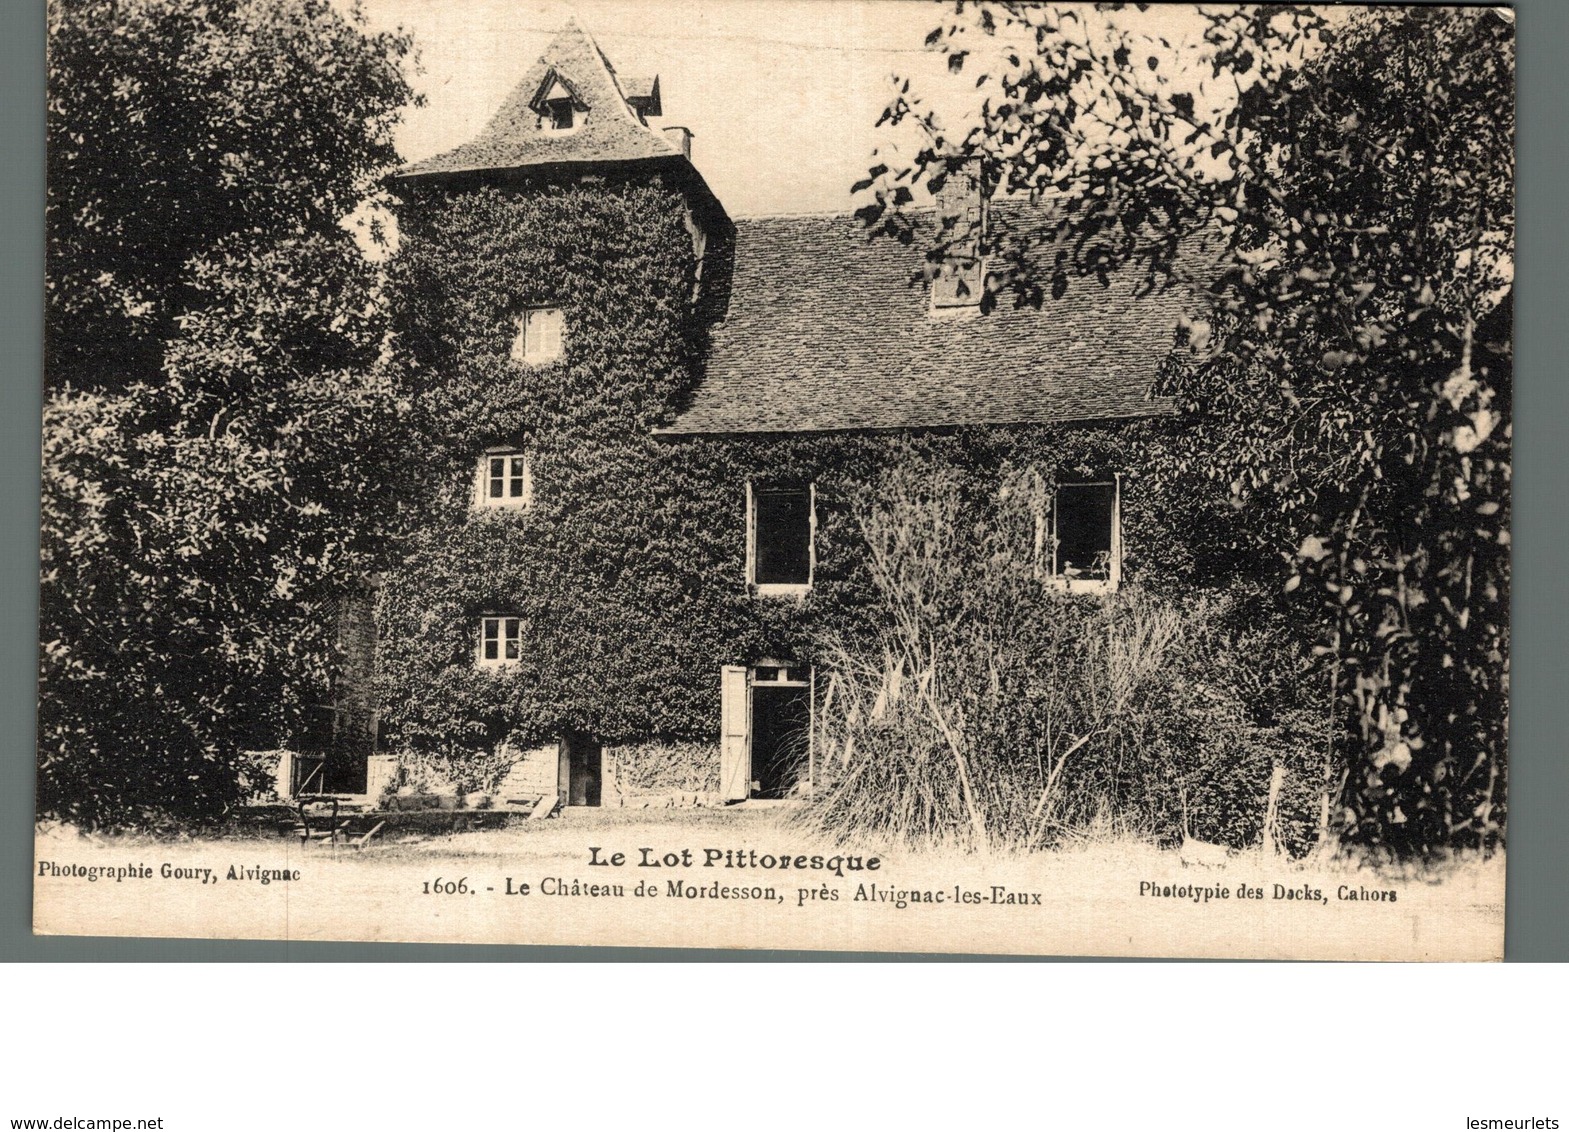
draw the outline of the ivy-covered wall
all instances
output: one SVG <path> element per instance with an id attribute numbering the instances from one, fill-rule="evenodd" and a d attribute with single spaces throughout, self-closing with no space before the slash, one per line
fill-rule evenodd
<path id="1" fill-rule="evenodd" d="M 823 633 L 853 633 L 873 599 L 858 547 L 854 508 L 892 463 L 915 461 L 957 469 L 978 499 L 996 491 L 1011 468 L 1034 467 L 1050 481 L 1059 470 L 1123 473 L 1124 579 L 1151 585 L 1184 584 L 1209 567 L 1177 532 L 1197 524 L 1199 502 L 1161 487 L 1154 470 L 1175 438 L 1163 421 L 868 434 L 662 439 L 652 430 L 671 421 L 699 376 L 706 325 L 692 305 L 696 261 L 679 188 L 652 180 L 606 178 L 589 183 L 527 183 L 413 197 L 399 216 L 403 344 L 422 379 L 423 450 L 413 454 L 428 471 L 424 530 L 380 593 L 378 666 L 382 714 L 395 746 L 451 754 L 488 752 L 503 742 L 526 746 L 570 731 L 593 735 L 608 745 L 714 743 L 719 730 L 719 669 L 772 656 L 810 662 Z M 815 585 L 805 599 L 753 598 L 745 587 L 745 484 L 753 478 L 813 480 L 818 504 Z M 470 507 L 476 460 L 486 446 L 511 442 L 531 452 L 534 494 L 528 509 L 476 511 Z M 565 357 L 543 367 L 527 367 L 509 358 L 518 309 L 560 305 L 567 319 Z M 474 664 L 479 616 L 514 612 L 525 620 L 522 663 L 504 670 Z M 723 264 L 704 268 L 709 279 L 724 278 Z"/>

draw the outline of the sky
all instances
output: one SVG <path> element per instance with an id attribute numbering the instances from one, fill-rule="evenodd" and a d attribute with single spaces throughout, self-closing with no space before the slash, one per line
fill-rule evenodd
<path id="1" fill-rule="evenodd" d="M 872 149 L 891 138 L 872 127 L 892 94 L 888 76 L 896 71 L 943 83 L 943 60 L 920 45 L 944 11 L 936 5 L 898 0 L 767 0 L 670 0 L 665 3 L 539 0 L 366 0 L 362 4 L 373 28 L 402 26 L 413 33 L 422 68 L 414 83 L 428 104 L 408 110 L 398 138 L 401 152 L 412 161 L 452 148 L 477 134 L 558 30 L 574 12 L 622 76 L 659 74 L 664 114 L 654 126 L 682 125 L 694 131 L 693 160 L 733 216 L 850 209 L 849 187 L 872 165 Z"/>
<path id="2" fill-rule="evenodd" d="M 414 79 L 428 104 L 408 110 L 398 138 L 403 156 L 411 162 L 452 148 L 477 134 L 558 30 L 575 13 L 622 76 L 659 75 L 664 113 L 654 126 L 685 126 L 694 132 L 693 160 L 733 217 L 853 210 L 850 188 L 874 162 L 873 149 L 900 146 L 900 135 L 874 125 L 893 94 L 891 75 L 907 76 L 951 124 L 974 102 L 972 78 L 948 76 L 942 55 L 923 49 L 923 40 L 951 8 L 946 4 L 899 0 L 559 0 L 361 0 L 368 20 L 377 30 L 401 26 L 413 34 L 423 70 Z M 1178 5 L 1154 14 L 1174 37 L 1190 11 Z M 913 153 L 916 139 L 906 132 L 902 148 Z"/>

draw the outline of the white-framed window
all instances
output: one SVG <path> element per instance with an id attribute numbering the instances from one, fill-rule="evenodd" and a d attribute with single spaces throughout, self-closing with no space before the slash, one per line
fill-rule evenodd
<path id="1" fill-rule="evenodd" d="M 564 351 L 565 328 L 563 311 L 558 307 L 527 308 L 518 315 L 516 323 L 517 331 L 511 351 L 511 360 L 528 365 L 543 364 L 560 358 Z"/>
<path id="2" fill-rule="evenodd" d="M 533 490 L 531 462 L 526 452 L 512 448 L 486 450 L 479 458 L 476 473 L 474 500 L 476 508 L 526 508 L 532 501 Z"/>
<path id="3" fill-rule="evenodd" d="M 815 566 L 815 484 L 756 484 L 749 482 L 747 486 L 747 582 L 754 592 L 760 594 L 803 594 L 811 588 Z"/>
<path id="4" fill-rule="evenodd" d="M 521 658 L 522 619 L 516 616 L 504 615 L 485 615 L 480 620 L 478 638 L 477 662 L 480 667 L 497 668 L 517 664 Z"/>
<path id="5" fill-rule="evenodd" d="M 1044 572 L 1057 584 L 1072 592 L 1107 593 L 1115 591 L 1120 583 L 1122 544 L 1120 521 L 1120 477 L 1114 477 L 1057 483 L 1048 513 L 1043 518 L 1038 538 L 1039 556 Z"/>

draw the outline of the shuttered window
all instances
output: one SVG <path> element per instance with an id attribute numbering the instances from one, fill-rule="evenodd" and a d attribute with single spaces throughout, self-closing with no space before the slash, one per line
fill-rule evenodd
<path id="1" fill-rule="evenodd" d="M 516 334 L 511 353 L 512 360 L 528 365 L 538 365 L 559 359 L 564 353 L 565 324 L 563 311 L 557 307 L 528 308 L 518 317 Z"/>

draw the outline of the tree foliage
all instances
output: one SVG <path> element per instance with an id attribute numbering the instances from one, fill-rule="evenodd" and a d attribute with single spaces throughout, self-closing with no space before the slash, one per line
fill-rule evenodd
<path id="1" fill-rule="evenodd" d="M 254 243 L 332 232 L 365 198 L 374 176 L 397 161 L 391 130 L 411 93 L 399 64 L 411 49 L 406 37 L 369 33 L 323 0 L 51 0 L 48 38 L 46 258 L 48 380 L 53 387 L 116 388 L 159 373 L 164 349 L 192 295 L 189 264 L 232 236 Z"/>
<path id="2" fill-rule="evenodd" d="M 1343 738 L 1334 765 L 1345 780 L 1342 832 L 1403 851 L 1495 840 L 1502 832 L 1507 718 L 1513 143 L 1513 20 L 1502 10 L 1394 7 L 1338 12 L 1288 5 L 1201 10 L 1201 32 L 1185 43 L 1161 37 L 1124 6 L 963 4 L 927 39 L 957 73 L 977 73 L 978 118 L 951 134 L 904 84 L 885 117 L 922 126 L 928 143 L 908 164 L 872 169 L 863 216 L 882 232 L 907 233 L 911 188 L 977 162 L 996 191 L 1056 202 L 1056 224 L 1034 241 L 994 232 L 989 301 L 1044 302 L 1130 261 L 1145 268 L 1147 286 L 1190 285 L 1206 302 L 1179 334 L 1186 351 L 1166 380 L 1189 414 L 1194 442 L 1181 473 L 1224 489 L 1264 547 L 1280 555 L 1282 587 L 1295 595 L 1299 634 L 1331 660 Z"/>
<path id="3" fill-rule="evenodd" d="M 307 706 L 327 700 L 336 659 L 333 602 L 367 579 L 396 524 L 397 452 L 407 404 L 386 358 L 385 289 L 344 223 L 394 156 L 388 130 L 410 93 L 403 72 L 407 39 L 366 33 L 358 20 L 315 0 L 60 0 L 50 7 L 46 336 L 38 811 L 94 824 L 211 815 L 233 797 L 237 749 L 285 740 Z"/>

